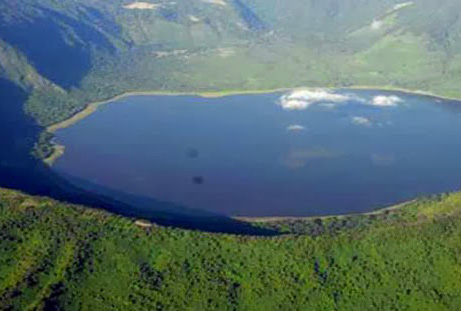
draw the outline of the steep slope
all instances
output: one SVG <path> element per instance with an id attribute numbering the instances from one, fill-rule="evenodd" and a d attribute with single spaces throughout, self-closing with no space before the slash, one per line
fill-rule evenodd
<path id="1" fill-rule="evenodd" d="M 2 61 L 4 74 L 17 83 L 19 69 L 11 67 L 11 63 L 17 63 L 20 68 L 26 61 L 43 78 L 66 90 L 66 94 L 51 92 L 40 85 L 33 88 L 28 110 L 40 123 L 46 125 L 66 118 L 80 109 L 89 101 L 106 98 L 128 90 L 166 89 L 171 90 L 204 90 L 266 88 L 294 86 L 337 86 L 362 85 L 402 87 L 430 91 L 449 96 L 460 96 L 456 84 L 459 74 L 461 46 L 459 38 L 461 30 L 458 13 L 461 4 L 454 0 L 437 3 L 431 0 L 408 1 L 334 0 L 318 1 L 204 0 L 140 2 L 118 1 L 67 0 L 58 2 L 47 0 L 39 2 L 28 1 L 0 1 L 0 38 L 13 50 L 6 59 L 22 56 L 23 62 L 11 61 L 8 68 Z"/>
<path id="2" fill-rule="evenodd" d="M 68 0 L 59 2 L 45 0 L 38 4 L 34 1 L 0 1 L 0 37 L 2 45 L 9 47 L 3 49 L 1 67 L 6 76 L 23 87 L 27 85 L 29 93 L 33 94 L 27 110 L 42 124 L 48 124 L 67 117 L 83 106 L 85 101 L 107 96 L 128 88 L 149 86 L 145 81 L 144 75 L 151 77 L 160 67 L 164 75 L 173 72 L 178 56 L 188 56 L 189 52 L 199 54 L 208 49 L 217 49 L 228 44 L 240 44 L 255 35 L 253 22 L 258 18 L 239 2 L 233 3 L 200 0 L 186 1 L 180 5 L 167 1 L 151 4 L 121 1 L 106 2 L 85 0 L 79 1 Z M 48 90 L 38 78 L 32 77 L 33 83 L 24 83 L 23 79 L 31 70 L 30 66 L 43 78 L 66 90 L 69 94 L 64 95 Z M 115 81 L 124 73 L 128 75 L 127 80 L 133 82 L 126 86 Z M 82 81 L 88 76 L 90 80 L 82 93 L 76 89 L 82 88 Z M 156 78 L 151 84 L 153 88 L 160 88 L 160 79 Z M 98 88 L 103 90 L 92 90 L 94 80 L 93 76 L 97 76 Z M 170 56 L 175 59 L 172 65 L 168 64 Z"/>
<path id="3" fill-rule="evenodd" d="M 0 76 L 11 81 L 25 90 L 30 91 L 35 88 L 46 88 L 53 87 L 53 84 L 38 73 L 35 69 L 28 61 L 26 57 L 16 49 L 2 40 L 0 38 Z"/>
<path id="4" fill-rule="evenodd" d="M 46 124 L 66 117 L 88 101 L 135 89 L 166 89 L 173 90 L 267 88 L 278 86 L 347 86 L 353 84 L 364 84 L 378 86 L 396 86 L 437 92 L 442 95 L 458 96 L 455 79 L 458 75 L 460 47 L 459 38 L 461 27 L 457 13 L 460 5 L 456 0 L 447 0 L 440 4 L 430 0 L 408 1 L 331 0 L 323 1 L 263 1 L 255 0 L 213 1 L 193 0 L 176 3 L 167 1 L 145 2 L 112 1 L 108 2 L 84 0 L 55 2 L 47 0 L 37 4 L 29 0 L 21 5 L 3 1 L 0 37 L 21 52 L 41 75 L 68 90 L 76 103 L 57 108 L 63 113 L 47 119 L 47 108 L 34 105 L 30 112 L 42 123 Z M 83 92 L 71 91 L 76 87 Z"/>

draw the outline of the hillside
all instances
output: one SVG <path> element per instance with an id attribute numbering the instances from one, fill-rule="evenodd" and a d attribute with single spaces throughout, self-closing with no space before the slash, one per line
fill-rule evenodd
<path id="1" fill-rule="evenodd" d="M 280 1 L 240 0 L 190 0 L 179 3 L 167 1 L 146 2 L 75 0 L 56 1 L 49 0 L 39 1 L 0 1 L 0 75 L 9 79 L 31 93 L 26 110 L 44 126 L 66 118 L 80 109 L 90 101 L 111 97 L 129 90 L 194 90 L 261 89 L 302 86 L 336 86 L 367 85 L 377 87 L 389 86 L 426 91 L 448 96 L 460 96 L 457 86 L 460 77 L 461 51 L 460 39 L 461 27 L 458 14 L 461 4 L 455 0 L 442 1 L 420 0 L 405 2 L 393 0 L 380 1 L 350 0 L 303 1 L 299 0 Z"/>
<path id="2" fill-rule="evenodd" d="M 404 207 L 391 218 L 358 228 L 337 230 L 315 236 L 303 235 L 290 235 L 267 238 L 202 233 L 162 227 L 146 222 L 130 220 L 95 210 L 61 203 L 44 198 L 32 197 L 8 190 L 0 190 L 0 309 L 9 310 L 297 310 L 456 310 L 461 300 L 460 290 L 461 264 L 459 259 L 461 240 L 461 195 L 455 194 L 416 202 Z"/>

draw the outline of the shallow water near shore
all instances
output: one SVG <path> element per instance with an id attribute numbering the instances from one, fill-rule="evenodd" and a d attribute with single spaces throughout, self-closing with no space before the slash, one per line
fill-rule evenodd
<path id="1" fill-rule="evenodd" d="M 204 98 L 197 96 L 135 96 L 123 98 L 102 106 L 93 114 L 69 127 L 56 132 L 56 141 L 66 147 L 64 155 L 58 159 L 53 168 L 59 174 L 118 191 L 170 203 L 193 209 L 234 216 L 313 216 L 365 212 L 415 198 L 423 195 L 461 189 L 461 147 L 458 136 L 461 131 L 461 104 L 457 102 L 396 92 L 357 90 L 298 90 L 285 93 L 238 95 L 215 98 Z"/>

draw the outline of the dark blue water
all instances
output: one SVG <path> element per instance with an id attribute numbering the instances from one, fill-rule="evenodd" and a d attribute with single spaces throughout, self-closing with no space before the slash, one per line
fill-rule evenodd
<path id="1" fill-rule="evenodd" d="M 458 140 L 461 130 L 461 104 L 428 97 L 378 91 L 343 91 L 298 92 L 284 94 L 242 95 L 211 99 L 189 96 L 135 96 L 102 106 L 96 113 L 74 125 L 57 133 L 57 140 L 66 146 L 65 155 L 53 166 L 57 172 L 112 189 L 201 210 L 240 216 L 305 216 L 362 212 L 397 203 L 423 195 L 461 189 L 461 145 Z"/>

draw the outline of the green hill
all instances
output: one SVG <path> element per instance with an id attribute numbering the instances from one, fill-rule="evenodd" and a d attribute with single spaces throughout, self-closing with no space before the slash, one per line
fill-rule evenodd
<path id="1" fill-rule="evenodd" d="M 27 89 L 31 95 L 26 110 L 44 126 L 67 118 L 90 102 L 133 90 L 164 90 L 177 91 L 265 89 L 301 86 L 326 86 L 345 87 L 355 85 L 364 85 L 376 87 L 396 87 L 425 91 L 447 96 L 461 96 L 458 86 L 461 64 L 461 24 L 458 15 L 461 4 L 455 0 L 438 1 L 426 0 L 409 1 L 329 0 L 321 1 L 287 0 L 191 0 L 178 2 L 162 1 L 149 2 L 72 0 L 59 1 L 45 0 L 38 4 L 32 0 L 0 2 L 0 74 Z"/>
<path id="2" fill-rule="evenodd" d="M 203 233 L 162 227 L 146 222 L 123 218 L 87 208 L 69 205 L 48 199 L 27 196 L 13 191 L 0 190 L 0 309 L 7 310 L 271 310 L 457 310 L 461 299 L 461 259 L 461 195 L 455 194 L 415 202 L 389 213 L 394 215 L 356 228 L 329 231 L 315 235 L 288 235 L 266 238 Z"/>

